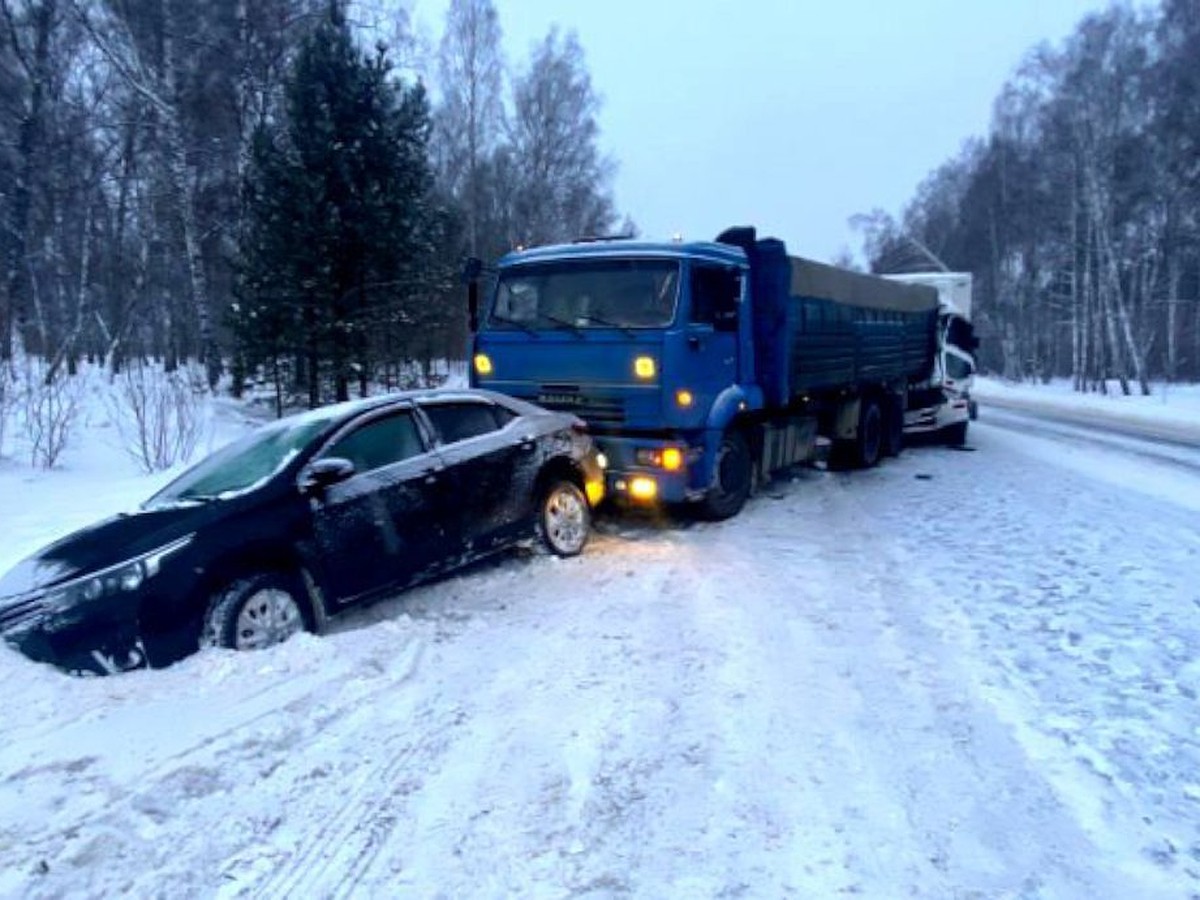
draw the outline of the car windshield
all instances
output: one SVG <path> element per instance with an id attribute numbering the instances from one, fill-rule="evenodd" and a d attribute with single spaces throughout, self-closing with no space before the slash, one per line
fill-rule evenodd
<path id="1" fill-rule="evenodd" d="M 218 499 L 242 492 L 263 482 L 280 471 L 336 418 L 343 413 L 339 410 L 331 410 L 324 415 L 310 413 L 281 420 L 264 427 L 205 458 L 143 504 L 147 510 L 183 502 Z"/>
<path id="2" fill-rule="evenodd" d="M 518 266 L 501 273 L 487 327 L 501 330 L 637 328 L 663 327 L 673 322 L 678 292 L 679 264 L 674 260 L 633 259 L 621 260 L 578 261 Z"/>

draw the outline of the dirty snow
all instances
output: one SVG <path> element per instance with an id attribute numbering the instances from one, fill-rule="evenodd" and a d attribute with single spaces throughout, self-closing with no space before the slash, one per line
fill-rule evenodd
<path id="1" fill-rule="evenodd" d="M 258 654 L 204 652 L 166 671 L 74 680 L 0 649 L 0 678 L 7 687 L 0 742 L 0 896 L 458 896 L 1187 898 L 1200 890 L 1200 456 L 1168 461 L 986 420 L 972 424 L 973 453 L 919 447 L 873 471 L 838 475 L 808 469 L 758 495 L 735 521 L 712 525 L 607 517 L 585 555 L 572 561 L 519 553 L 344 618 L 327 637 L 305 636 Z M 134 477 L 98 439 L 69 456 L 64 471 L 35 474 L 11 461 L 0 462 L 0 569 L 66 530 L 148 496 L 157 480 Z"/>

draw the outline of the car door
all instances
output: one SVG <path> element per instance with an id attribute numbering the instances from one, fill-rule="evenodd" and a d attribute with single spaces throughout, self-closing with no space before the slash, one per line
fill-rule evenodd
<path id="1" fill-rule="evenodd" d="M 424 435 L 411 407 L 363 417 L 334 437 L 317 458 L 346 458 L 355 465 L 353 476 L 329 487 L 312 502 L 313 530 L 321 556 L 327 590 L 338 604 L 346 604 L 417 579 L 428 569 L 443 538 L 447 500 L 443 463 Z"/>
<path id="2" fill-rule="evenodd" d="M 449 400 L 432 399 L 420 402 L 420 408 L 430 422 L 454 497 L 455 512 L 448 520 L 455 536 L 450 542 L 468 554 L 484 552 L 509 540 L 521 521 L 528 515 L 538 442 L 531 428 L 521 429 L 524 420 L 505 407 L 485 400 Z"/>

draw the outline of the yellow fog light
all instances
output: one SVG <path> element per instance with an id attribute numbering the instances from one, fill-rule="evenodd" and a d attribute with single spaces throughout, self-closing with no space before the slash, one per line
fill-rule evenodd
<path id="1" fill-rule="evenodd" d="M 634 370 L 637 377 L 643 379 L 649 379 L 654 377 L 656 373 L 656 364 L 654 358 L 647 356 L 638 356 L 634 362 Z"/>
<path id="2" fill-rule="evenodd" d="M 599 480 L 589 481 L 585 484 L 585 491 L 590 506 L 595 507 L 603 500 L 604 494 L 604 486 L 603 481 Z"/>
<path id="3" fill-rule="evenodd" d="M 683 455 L 679 448 L 670 447 L 663 450 L 661 456 L 661 465 L 663 469 L 670 471 L 676 471 L 681 468 L 683 461 Z"/>
<path id="4" fill-rule="evenodd" d="M 657 484 L 654 479 L 645 477 L 636 477 L 631 480 L 629 487 L 629 494 L 634 498 L 640 500 L 651 500 L 655 498 L 657 494 Z"/>
<path id="5" fill-rule="evenodd" d="M 476 372 L 480 375 L 490 375 L 493 371 L 493 365 L 489 356 L 483 353 L 479 353 L 474 356 L 473 362 Z"/>
<path id="6" fill-rule="evenodd" d="M 694 399 L 693 393 L 685 389 L 681 389 L 676 392 L 676 401 L 679 406 L 686 408 L 692 406 Z"/>

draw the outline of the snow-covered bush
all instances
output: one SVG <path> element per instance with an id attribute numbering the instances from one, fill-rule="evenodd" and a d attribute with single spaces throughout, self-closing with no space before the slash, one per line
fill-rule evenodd
<path id="1" fill-rule="evenodd" d="M 25 385 L 18 402 L 20 419 L 29 448 L 31 465 L 48 470 L 56 465 L 71 439 L 80 410 L 84 389 L 82 376 L 69 376 L 60 372 L 47 382 L 46 377 L 47 367 L 42 360 L 28 362 L 25 373 Z"/>
<path id="2" fill-rule="evenodd" d="M 109 413 L 126 451 L 146 473 L 163 470 L 191 457 L 203 437 L 205 421 L 205 375 L 201 367 L 182 367 L 171 372 L 141 361 L 130 361 L 113 380 L 113 388 L 108 401 Z"/>

